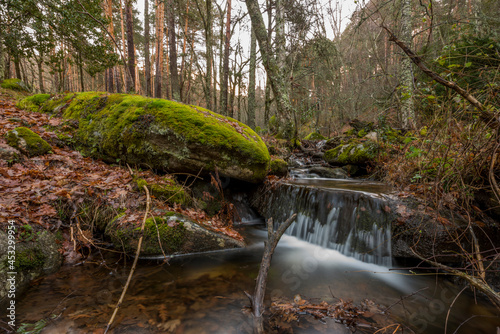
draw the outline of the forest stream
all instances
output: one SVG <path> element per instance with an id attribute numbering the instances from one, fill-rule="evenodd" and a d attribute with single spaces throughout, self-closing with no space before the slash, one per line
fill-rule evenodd
<path id="1" fill-rule="evenodd" d="M 407 270 L 398 270 L 398 265 L 391 259 L 389 247 L 383 245 L 369 255 L 363 255 L 361 250 L 390 237 L 380 225 L 370 234 L 361 230 L 362 224 L 354 223 L 356 210 L 366 211 L 371 217 L 380 216 L 384 198 L 390 191 L 383 184 L 330 179 L 302 178 L 289 183 L 281 207 L 278 197 L 269 207 L 279 221 L 279 209 L 284 217 L 293 206 L 300 211 L 297 220 L 282 238 L 273 257 L 269 278 L 266 299 L 267 306 L 273 298 L 301 298 L 332 303 L 340 300 L 352 300 L 354 304 L 374 304 L 379 311 L 388 310 L 384 325 L 389 326 L 397 322 L 417 333 L 453 333 L 496 333 L 500 322 L 495 313 L 481 297 L 473 295 L 468 288 L 463 291 L 448 280 L 433 274 L 417 274 Z M 243 222 L 239 228 L 250 244 L 247 248 L 171 258 L 167 263 L 146 259 L 140 262 L 114 325 L 112 333 L 251 333 L 251 318 L 248 311 L 249 302 L 243 291 L 253 292 L 266 235 L 262 224 L 250 224 Z M 109 254 L 94 253 L 87 261 L 76 266 L 65 266 L 57 273 L 39 280 L 29 290 L 19 306 L 20 323 L 33 323 L 43 318 L 51 320 L 41 333 L 94 333 L 103 331 L 126 281 L 132 262 Z M 354 330 L 330 319 L 319 320 L 304 314 L 298 321 L 287 322 L 274 319 L 273 326 L 277 333 L 349 333 Z M 243 220 L 251 220 L 256 217 L 247 217 Z M 375 219 L 379 225 L 383 219 Z"/>

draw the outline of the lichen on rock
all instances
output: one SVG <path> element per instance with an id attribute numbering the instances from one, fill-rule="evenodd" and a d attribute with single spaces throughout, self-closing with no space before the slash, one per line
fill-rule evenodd
<path id="1" fill-rule="evenodd" d="M 41 155 L 45 154 L 51 151 L 51 146 L 37 134 L 25 127 L 18 127 L 6 133 L 5 137 L 7 142 L 10 146 L 15 148 L 30 157 Z"/>

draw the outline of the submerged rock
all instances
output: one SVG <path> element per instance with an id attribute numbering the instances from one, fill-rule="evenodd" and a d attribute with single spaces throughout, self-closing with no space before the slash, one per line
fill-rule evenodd
<path id="1" fill-rule="evenodd" d="M 346 171 L 344 169 L 340 168 L 318 167 L 313 167 L 309 169 L 309 172 L 312 173 L 319 175 L 320 177 L 327 178 L 341 179 L 345 179 L 349 178 Z"/>
<path id="2" fill-rule="evenodd" d="M 148 98 L 136 95 L 87 92 L 46 99 L 44 94 L 26 99 L 20 103 L 24 108 L 63 113 L 64 118 L 78 121 L 78 128 L 75 139 L 83 153 L 111 162 L 121 161 L 144 167 L 172 172 L 205 173 L 218 170 L 220 174 L 249 182 L 257 183 L 263 181 L 268 171 L 270 157 L 264 142 L 252 129 L 236 120 L 212 112 L 203 108 L 161 99 Z"/>
<path id="3" fill-rule="evenodd" d="M 6 284 L 0 284 L 0 306 L 8 302 L 7 295 L 11 284 L 7 284 L 8 272 L 16 272 L 15 279 L 15 292 L 16 296 L 20 296 L 29 285 L 31 281 L 45 274 L 49 274 L 58 270 L 62 262 L 62 256 L 58 249 L 59 246 L 54 235 L 47 231 L 39 232 L 35 232 L 28 226 L 24 226 L 25 230 L 16 236 L 15 260 L 10 262 L 8 250 L 8 234 L 0 230 L 0 280 Z"/>
<path id="4" fill-rule="evenodd" d="M 140 254 L 145 256 L 183 254 L 202 252 L 234 248 L 244 247 L 244 243 L 226 236 L 207 229 L 183 216 L 172 212 L 165 215 L 147 219 L 146 222 L 143 241 Z M 107 226 L 105 234 L 110 237 L 115 247 L 128 253 L 134 253 L 137 249 L 140 233 L 140 226 L 134 225 L 120 224 L 121 216 Z"/>
<path id="5" fill-rule="evenodd" d="M 30 157 L 41 155 L 45 154 L 51 151 L 51 146 L 44 140 L 40 136 L 29 129 L 24 127 L 18 127 L 13 130 L 7 132 L 5 136 L 8 144 L 13 147 Z"/>

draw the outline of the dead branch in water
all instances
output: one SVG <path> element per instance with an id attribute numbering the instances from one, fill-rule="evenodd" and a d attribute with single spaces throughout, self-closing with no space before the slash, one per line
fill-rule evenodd
<path id="1" fill-rule="evenodd" d="M 276 231 L 273 231 L 273 222 L 272 218 L 267 220 L 268 239 L 265 243 L 264 252 L 260 266 L 258 276 L 257 275 L 255 290 L 253 296 L 245 291 L 245 293 L 250 300 L 254 322 L 254 329 L 255 333 L 264 333 L 263 327 L 262 316 L 264 312 L 264 300 L 268 273 L 270 266 L 273 253 L 280 239 L 286 230 L 296 218 L 297 214 L 294 214 L 280 225 Z"/>

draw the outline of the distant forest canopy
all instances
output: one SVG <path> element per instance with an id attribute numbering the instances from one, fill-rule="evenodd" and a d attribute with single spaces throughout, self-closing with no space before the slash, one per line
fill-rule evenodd
<path id="1" fill-rule="evenodd" d="M 91 91 L 130 92 L 198 105 L 235 118 L 252 126 L 267 129 L 273 126 L 272 118 L 292 123 L 299 135 L 313 130 L 327 136 L 337 133 L 346 121 L 357 118 L 408 127 L 440 112 L 445 104 L 454 111 L 470 108 L 456 93 L 427 78 L 391 40 L 382 26 L 387 27 L 424 61 L 429 68 L 448 80 L 452 80 L 472 94 L 488 108 L 498 111 L 500 96 L 500 3 L 496 0 L 385 0 L 359 1 L 346 27 L 342 12 L 342 1 L 278 0 L 235 2 L 228 0 L 2 0 L 0 4 L 0 78 L 20 78 L 35 92 Z M 258 49 L 267 44 L 266 49 L 274 67 L 266 59 Z M 256 25 L 260 16 L 267 30 L 263 35 Z"/>

